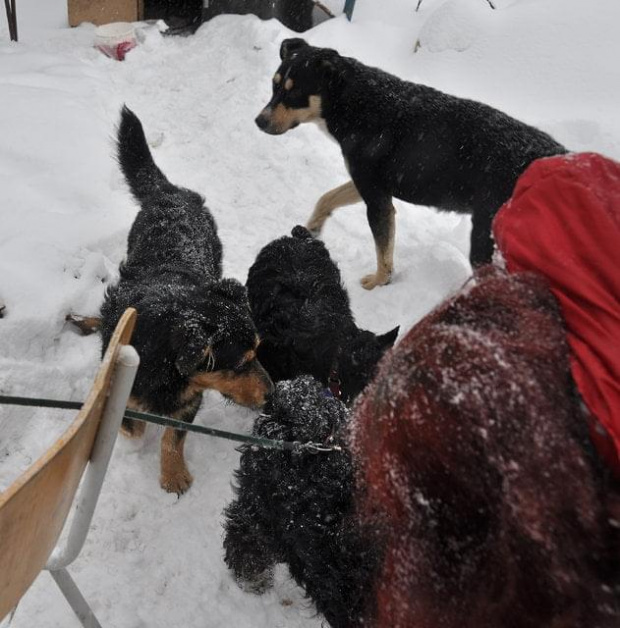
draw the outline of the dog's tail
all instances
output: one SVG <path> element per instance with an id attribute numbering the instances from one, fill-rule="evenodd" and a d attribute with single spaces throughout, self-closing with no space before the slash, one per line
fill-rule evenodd
<path id="1" fill-rule="evenodd" d="M 171 185 L 166 177 L 154 162 L 139 118 L 128 108 L 124 106 L 121 113 L 121 119 L 117 136 L 117 157 L 122 171 L 134 197 L 140 202 L 162 189 Z"/>
<path id="2" fill-rule="evenodd" d="M 300 225 L 298 225 L 293 228 L 291 233 L 292 237 L 300 239 L 313 239 L 311 232 L 307 228 Z"/>

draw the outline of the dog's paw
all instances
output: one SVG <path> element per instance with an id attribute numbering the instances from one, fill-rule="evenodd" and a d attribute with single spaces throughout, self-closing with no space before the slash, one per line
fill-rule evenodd
<path id="1" fill-rule="evenodd" d="M 363 288 L 367 290 L 371 290 L 378 286 L 385 285 L 390 282 L 390 275 L 388 274 L 386 275 L 377 273 L 373 273 L 365 276 L 361 280 L 361 284 Z"/>
<path id="2" fill-rule="evenodd" d="M 190 488 L 193 482 L 193 478 L 187 468 L 182 469 L 174 473 L 162 474 L 160 477 L 160 486 L 166 491 L 170 493 L 175 493 L 180 496 Z"/>
<path id="3" fill-rule="evenodd" d="M 274 581 L 274 576 L 273 569 L 267 569 L 257 575 L 254 575 L 250 578 L 237 575 L 235 579 L 239 587 L 245 592 L 257 595 L 261 595 L 273 587 Z"/>
<path id="4" fill-rule="evenodd" d="M 70 323 L 80 331 L 82 335 L 86 336 L 95 333 L 99 331 L 101 327 L 102 319 L 99 317 L 82 316 L 77 314 L 70 313 L 66 315 L 65 320 Z M 0 308 L 3 306 L 0 303 Z M 1 316 L 1 309 L 0 311 L 0 318 Z"/>

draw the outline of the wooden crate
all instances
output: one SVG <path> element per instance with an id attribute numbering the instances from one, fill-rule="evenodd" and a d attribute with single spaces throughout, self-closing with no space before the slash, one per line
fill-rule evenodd
<path id="1" fill-rule="evenodd" d="M 144 0 L 68 0 L 68 17 L 70 26 L 76 26 L 83 22 L 90 22 L 96 25 L 101 25 L 113 22 L 133 22 L 143 19 L 144 13 Z"/>

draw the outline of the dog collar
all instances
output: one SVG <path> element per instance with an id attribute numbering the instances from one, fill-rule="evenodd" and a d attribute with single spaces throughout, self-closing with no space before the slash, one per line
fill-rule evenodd
<path id="1" fill-rule="evenodd" d="M 341 399 L 342 394 L 341 389 L 341 381 L 336 370 L 332 369 L 330 372 L 328 379 L 328 389 L 333 397 L 337 399 Z"/>

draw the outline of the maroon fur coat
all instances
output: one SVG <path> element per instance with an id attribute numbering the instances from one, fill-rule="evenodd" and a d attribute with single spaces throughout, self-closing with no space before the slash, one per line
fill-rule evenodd
<path id="1" fill-rule="evenodd" d="M 378 616 L 368 624 L 382 628 L 611 628 L 620 626 L 617 548 L 614 544 L 617 525 L 608 509 L 606 473 L 588 438 L 586 421 L 572 382 L 566 333 L 557 303 L 542 278 L 529 274 L 510 275 L 486 268 L 457 295 L 419 322 L 381 362 L 378 374 L 356 406 L 350 438 L 366 490 L 361 509 L 370 519 L 380 516 L 387 546 L 381 575 L 376 585 Z"/>

